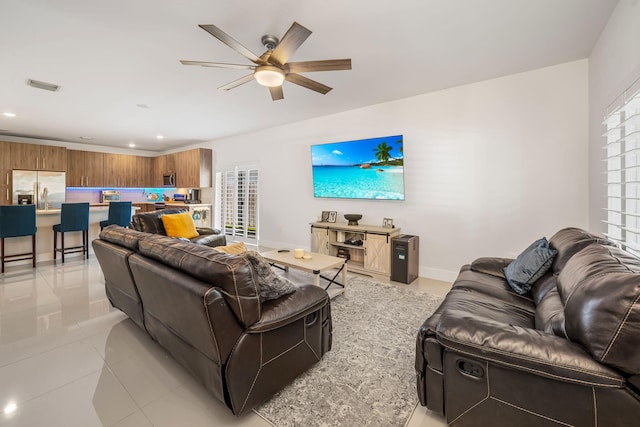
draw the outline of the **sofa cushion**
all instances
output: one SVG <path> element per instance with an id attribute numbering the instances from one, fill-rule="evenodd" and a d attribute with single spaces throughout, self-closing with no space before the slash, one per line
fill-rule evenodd
<path id="1" fill-rule="evenodd" d="M 186 212 L 186 209 L 164 209 L 148 212 L 132 215 L 131 228 L 132 228 L 138 231 L 154 234 L 166 235 L 166 233 L 161 217 L 167 214 L 172 214 Z"/>
<path id="2" fill-rule="evenodd" d="M 569 259 L 558 277 L 558 291 L 564 307 L 565 328 L 568 338 L 583 345 L 597 360 L 605 364 L 619 368 L 629 374 L 636 375 L 640 373 L 640 259 L 618 248 L 604 245 L 589 245 Z"/>
<path id="3" fill-rule="evenodd" d="M 537 240 L 526 249 L 512 262 L 504 269 L 505 276 L 509 284 L 514 291 L 520 294 L 525 294 L 530 290 L 533 283 L 543 276 L 550 268 L 557 251 L 549 248 L 548 241 L 544 237 Z"/>
<path id="4" fill-rule="evenodd" d="M 190 239 L 198 236 L 199 234 L 196 230 L 195 224 L 189 212 L 185 212 L 181 213 L 161 215 L 161 219 L 167 236 Z"/>
<path id="5" fill-rule="evenodd" d="M 273 272 L 271 265 L 258 253 L 254 251 L 246 251 L 240 255 L 250 262 L 257 276 L 262 300 L 267 300 L 276 299 L 288 294 L 293 293 L 296 289 L 295 285 L 288 279 Z"/>
<path id="6" fill-rule="evenodd" d="M 566 332 L 564 328 L 565 326 L 564 308 L 556 287 L 552 287 L 544 296 L 536 307 L 535 321 L 536 329 L 543 331 L 547 333 L 556 335 L 563 338 L 567 338 Z"/>
<path id="7" fill-rule="evenodd" d="M 504 277 L 474 271 L 469 265 L 464 265 L 451 289 L 461 290 L 468 294 L 471 299 L 476 298 L 489 298 L 497 303 L 501 305 L 508 305 L 527 312 L 533 314 L 536 309 L 530 294 L 523 295 L 516 293 L 509 285 Z"/>
<path id="8" fill-rule="evenodd" d="M 531 296 L 535 305 L 538 306 L 545 297 L 549 291 L 556 288 L 557 284 L 557 275 L 553 274 L 554 273 L 550 270 L 532 285 L 531 292 Z"/>
<path id="9" fill-rule="evenodd" d="M 138 250 L 138 241 L 146 237 L 147 234 L 138 231 L 123 227 L 114 224 L 106 227 L 100 232 L 99 237 L 100 239 L 123 246 L 131 250 L 136 251 Z"/>
<path id="10" fill-rule="evenodd" d="M 491 275 L 502 278 L 505 278 L 504 269 L 507 266 L 514 260 L 510 258 L 486 257 L 482 257 L 473 261 L 470 268 L 474 271 Z"/>
<path id="11" fill-rule="evenodd" d="M 549 239 L 549 244 L 550 248 L 557 250 L 558 254 L 552 264 L 552 269 L 554 273 L 559 273 L 564 267 L 567 261 L 575 254 L 591 244 L 597 244 L 611 246 L 617 246 L 616 243 L 604 237 L 593 234 L 578 228 L 569 227 L 560 230 Z"/>
<path id="12" fill-rule="evenodd" d="M 214 287 L 219 288 L 225 299 L 242 325 L 247 326 L 251 325 L 260 319 L 261 311 L 258 285 L 254 270 L 248 260 L 238 256 L 226 254 L 207 246 L 199 245 L 160 235 L 151 235 L 139 241 L 139 250 L 141 254 L 186 273 Z"/>

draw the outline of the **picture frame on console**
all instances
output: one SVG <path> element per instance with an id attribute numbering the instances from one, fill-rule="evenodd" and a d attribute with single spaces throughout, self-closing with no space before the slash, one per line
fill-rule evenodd
<path id="1" fill-rule="evenodd" d="M 337 211 L 322 211 L 321 216 L 320 222 L 324 222 L 335 223 L 337 218 Z"/>
<path id="2" fill-rule="evenodd" d="M 384 228 L 394 228 L 393 219 L 391 218 L 383 218 L 383 224 L 382 224 Z"/>

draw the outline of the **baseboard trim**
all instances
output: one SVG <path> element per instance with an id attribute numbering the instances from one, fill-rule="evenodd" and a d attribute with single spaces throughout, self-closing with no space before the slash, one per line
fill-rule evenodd
<path id="1" fill-rule="evenodd" d="M 454 282 L 458 275 L 458 271 L 452 271 L 423 266 L 420 266 L 420 277 L 423 277 L 431 279 L 444 281 L 452 283 Z"/>

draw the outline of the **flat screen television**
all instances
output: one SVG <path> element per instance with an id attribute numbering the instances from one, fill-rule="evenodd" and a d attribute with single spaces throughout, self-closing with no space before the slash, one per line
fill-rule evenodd
<path id="1" fill-rule="evenodd" d="M 403 135 L 396 135 L 376 138 L 312 145 L 311 148 L 314 196 L 320 198 L 375 199 L 380 200 L 404 200 Z"/>

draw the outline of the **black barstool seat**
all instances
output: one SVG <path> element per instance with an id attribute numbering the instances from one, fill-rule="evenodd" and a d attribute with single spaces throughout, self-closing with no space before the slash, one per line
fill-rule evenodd
<path id="1" fill-rule="evenodd" d="M 109 205 L 108 215 L 108 219 L 100 222 L 100 226 L 101 230 L 105 227 L 109 225 L 115 224 L 124 227 L 128 226 L 131 220 L 132 202 L 110 202 Z"/>
<path id="2" fill-rule="evenodd" d="M 0 206 L 0 244 L 1 272 L 5 273 L 5 263 L 9 262 L 32 259 L 32 267 L 35 268 L 36 264 L 36 234 L 37 230 L 36 223 L 36 206 L 32 204 L 30 205 L 10 205 Z M 9 255 L 5 255 L 5 238 L 21 237 L 22 236 L 32 236 L 32 252 Z"/>
<path id="3" fill-rule="evenodd" d="M 62 263 L 65 263 L 65 253 L 71 253 L 82 252 L 84 259 L 85 254 L 88 260 L 89 255 L 88 248 L 89 207 L 89 203 L 63 203 L 61 206 L 61 220 L 60 224 L 53 225 L 54 237 L 54 260 L 57 260 L 57 251 L 61 252 Z M 82 231 L 83 246 L 65 247 L 65 232 Z M 57 248 L 57 234 L 61 232 L 61 248 Z"/>

